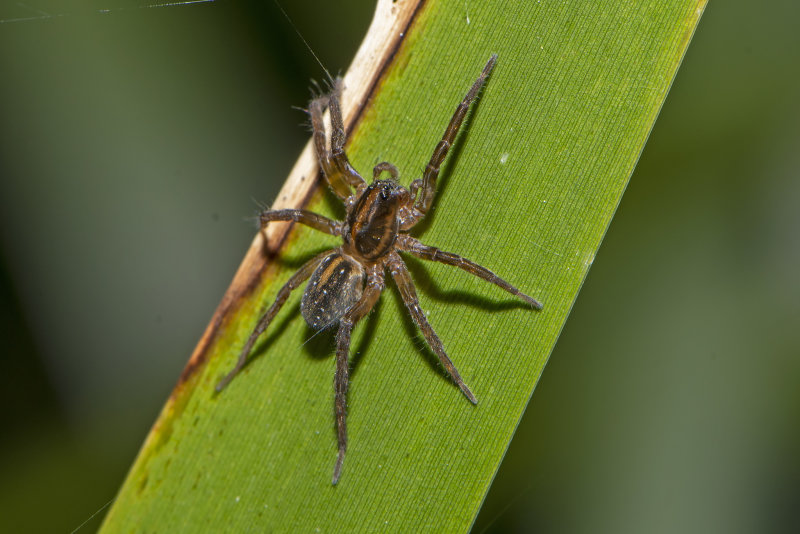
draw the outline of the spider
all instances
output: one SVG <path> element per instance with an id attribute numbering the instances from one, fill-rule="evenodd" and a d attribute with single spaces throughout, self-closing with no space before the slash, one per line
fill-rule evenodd
<path id="1" fill-rule="evenodd" d="M 443 136 L 436 146 L 421 179 L 415 179 L 408 190 L 397 183 L 398 169 L 386 161 L 374 166 L 372 183 L 368 184 L 351 165 L 344 150 L 345 135 L 340 105 L 342 82 L 340 78 L 334 80 L 331 94 L 314 99 L 309 106 L 315 148 L 323 174 L 332 190 L 346 206 L 346 220 L 337 221 L 306 210 L 294 209 L 268 210 L 259 214 L 262 229 L 271 221 L 294 221 L 343 239 L 342 245 L 313 257 L 298 270 L 279 291 L 275 300 L 260 319 L 244 345 L 234 369 L 220 381 L 216 389 L 220 392 L 243 367 L 255 342 L 267 328 L 294 289 L 309 280 L 301 300 L 301 314 L 310 327 L 318 331 L 338 323 L 336 338 L 336 368 L 334 381 L 338 452 L 332 482 L 335 486 L 339 480 L 347 445 L 346 416 L 346 396 L 349 384 L 349 350 L 353 326 L 371 311 L 385 287 L 385 270 L 389 271 L 412 318 L 444 368 L 470 402 L 477 405 L 477 399 L 462 379 L 420 307 L 412 278 L 398 251 L 409 253 L 420 258 L 458 267 L 513 294 L 539 311 L 542 305 L 487 269 L 458 255 L 424 244 L 406 232 L 424 218 L 434 199 L 436 182 L 441 165 L 453 143 L 468 110 L 483 86 L 496 63 L 497 55 L 492 55 L 471 88 L 456 109 Z M 327 149 L 323 112 L 329 106 L 331 123 L 330 150 Z M 390 174 L 390 179 L 379 179 L 384 172 Z"/>

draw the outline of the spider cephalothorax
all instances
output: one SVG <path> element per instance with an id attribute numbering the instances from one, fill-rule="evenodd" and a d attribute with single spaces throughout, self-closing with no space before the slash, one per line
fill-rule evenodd
<path id="1" fill-rule="evenodd" d="M 333 191 L 345 203 L 347 214 L 344 223 L 308 211 L 293 209 L 263 211 L 259 217 L 262 228 L 272 221 L 295 221 L 343 239 L 343 245 L 316 256 L 303 265 L 279 291 L 275 301 L 259 321 L 244 346 L 235 367 L 216 387 L 220 392 L 244 365 L 254 344 L 270 323 L 293 290 L 308 279 L 301 303 L 301 312 L 307 323 L 316 331 L 339 323 L 336 336 L 335 411 L 338 434 L 338 454 L 333 477 L 333 484 L 338 482 L 347 444 L 346 421 L 346 397 L 349 381 L 348 358 L 351 332 L 355 324 L 370 312 L 385 287 L 385 271 L 389 271 L 411 316 L 440 362 L 467 398 L 474 403 L 478 402 L 458 373 L 420 307 L 410 274 L 398 251 L 406 252 L 420 258 L 455 266 L 496 285 L 523 300 L 536 309 L 541 309 L 541 304 L 485 268 L 457 255 L 423 244 L 406 232 L 424 217 L 432 204 L 439 169 L 453 142 L 471 103 L 476 97 L 494 67 L 497 57 L 493 55 L 456 110 L 442 138 L 435 149 L 421 179 L 414 180 L 408 190 L 397 183 L 398 170 L 388 162 L 379 163 L 373 170 L 373 182 L 369 185 L 351 165 L 344 151 L 345 135 L 340 107 L 341 79 L 335 79 L 332 94 L 312 100 L 309 106 L 316 152 L 324 175 Z M 332 133 L 328 150 L 322 117 L 326 104 L 330 110 Z M 389 173 L 391 179 L 379 180 L 383 172 Z"/>

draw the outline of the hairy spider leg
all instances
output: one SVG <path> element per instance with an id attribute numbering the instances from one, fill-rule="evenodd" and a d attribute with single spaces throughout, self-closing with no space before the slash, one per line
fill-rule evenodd
<path id="1" fill-rule="evenodd" d="M 539 311 L 543 305 L 533 298 L 525 294 L 489 270 L 471 261 L 456 254 L 443 251 L 435 247 L 426 245 L 408 234 L 399 234 L 396 243 L 401 249 L 425 260 L 434 261 L 457 267 L 465 271 L 497 286 L 518 297 Z"/>
<path id="2" fill-rule="evenodd" d="M 441 341 L 428 322 L 420 306 L 413 282 L 407 267 L 397 252 L 392 251 L 387 262 L 391 274 L 400 292 L 402 298 L 412 318 L 422 333 L 431 349 L 438 357 L 441 363 L 464 394 L 473 404 L 477 404 L 477 399 L 465 383 L 445 351 Z"/>
<path id="3" fill-rule="evenodd" d="M 331 235 L 341 235 L 342 227 L 342 223 L 328 218 L 310 211 L 297 209 L 283 209 L 281 210 L 271 210 L 263 211 L 259 217 L 262 229 L 270 222 L 275 221 L 294 221 Z"/>
<path id="4" fill-rule="evenodd" d="M 350 188 L 342 175 L 338 170 L 331 160 L 326 145 L 326 133 L 323 118 L 323 112 L 330 100 L 328 96 L 320 96 L 309 103 L 309 113 L 311 118 L 313 133 L 313 138 L 316 154 L 324 175 L 334 193 L 343 201 L 352 195 Z"/>
<path id="5" fill-rule="evenodd" d="M 293 290 L 300 286 L 303 282 L 309 278 L 321 261 L 332 253 L 331 251 L 325 251 L 308 261 L 296 272 L 292 276 L 279 291 L 274 302 L 267 311 L 260 319 L 244 346 L 241 352 L 238 360 L 233 370 L 220 381 L 216 388 L 216 392 L 221 392 L 244 366 L 248 356 L 253 346 L 258 338 L 265 330 L 286 301 Z"/>
<path id="6" fill-rule="evenodd" d="M 331 123 L 331 139 L 330 158 L 335 166 L 348 184 L 360 193 L 365 188 L 366 184 L 365 180 L 361 176 L 351 165 L 344 149 L 346 139 L 341 109 L 340 104 L 343 82 L 341 78 L 337 77 L 334 81 L 329 103 Z"/>
<path id="7" fill-rule="evenodd" d="M 471 104 L 477 96 L 495 65 L 498 56 L 495 54 L 490 57 L 483 70 L 453 114 L 442 138 L 436 146 L 423 174 L 422 180 L 414 180 L 410 186 L 411 194 L 415 197 L 413 215 L 400 229 L 404 230 L 409 228 L 426 215 L 433 201 L 435 194 L 436 183 L 441 165 L 452 145 Z"/>
<path id="8" fill-rule="evenodd" d="M 338 447 L 338 455 L 331 484 L 337 484 L 340 476 L 347 445 L 346 414 L 346 397 L 349 384 L 349 352 L 352 330 L 355 324 L 370 312 L 379 298 L 385 286 L 384 281 L 384 275 L 381 268 L 376 265 L 369 272 L 365 289 L 359 301 L 341 318 L 336 337 L 337 350 L 336 355 L 336 369 L 334 381 L 335 397 L 335 416 L 337 425 Z"/>

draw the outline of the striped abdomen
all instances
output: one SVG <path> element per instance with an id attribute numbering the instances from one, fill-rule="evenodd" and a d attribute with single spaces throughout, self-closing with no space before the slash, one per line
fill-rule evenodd
<path id="1" fill-rule="evenodd" d="M 364 282 L 364 271 L 360 264 L 351 258 L 339 252 L 334 252 L 323 260 L 312 274 L 302 298 L 301 305 L 301 312 L 308 325 L 317 330 L 323 329 L 337 322 L 349 308 L 353 306 L 362 296 Z"/>

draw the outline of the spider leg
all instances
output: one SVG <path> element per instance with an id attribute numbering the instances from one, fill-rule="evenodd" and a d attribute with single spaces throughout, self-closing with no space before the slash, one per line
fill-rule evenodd
<path id="1" fill-rule="evenodd" d="M 438 357 L 441 363 L 464 394 L 473 404 L 477 404 L 477 400 L 463 380 L 445 351 L 441 341 L 428 322 L 420 306 L 413 282 L 405 264 L 397 253 L 392 250 L 388 263 L 391 274 L 400 290 L 401 296 L 412 318 L 420 329 L 429 346 Z"/>
<path id="2" fill-rule="evenodd" d="M 348 185 L 339 171 L 333 164 L 326 146 L 326 133 L 323 118 L 323 112 L 325 107 L 329 102 L 329 97 L 323 96 L 311 101 L 309 105 L 309 112 L 311 117 L 313 133 L 313 139 L 318 160 L 324 175 L 334 193 L 341 199 L 345 200 L 352 194 Z"/>
<path id="3" fill-rule="evenodd" d="M 346 397 L 349 384 L 349 351 L 352 329 L 357 322 L 369 313 L 377 301 L 384 287 L 383 273 L 376 268 L 368 277 L 366 287 L 361 298 L 341 319 L 336 337 L 337 350 L 336 357 L 336 371 L 334 380 L 335 400 L 335 416 L 337 425 L 338 447 L 338 455 L 332 480 L 333 485 L 337 484 L 340 476 L 347 445 L 346 414 Z"/>
<path id="4" fill-rule="evenodd" d="M 274 302 L 267 311 L 259 320 L 256 326 L 246 342 L 241 352 L 238 360 L 234 368 L 220 381 L 216 387 L 216 392 L 221 392 L 244 366 L 247 360 L 247 357 L 259 336 L 264 332 L 288 298 L 291 292 L 310 277 L 320 262 L 326 257 L 331 254 L 330 250 L 316 256 L 304 264 L 298 271 L 294 273 L 286 283 L 279 291 Z"/>
<path id="5" fill-rule="evenodd" d="M 542 304 L 536 300 L 520 291 L 515 287 L 496 275 L 491 271 L 471 261 L 456 254 L 443 251 L 435 247 L 425 245 L 413 237 L 407 234 L 399 234 L 396 245 L 401 249 L 425 260 L 435 261 L 449 265 L 455 266 L 465 271 L 493 284 L 518 297 L 537 310 L 542 310 Z"/>
<path id="6" fill-rule="evenodd" d="M 432 204 L 435 193 L 436 182 L 441 165 L 452 145 L 465 117 L 470 105 L 477 96 L 492 70 L 497 60 L 497 55 L 495 54 L 490 57 L 483 70 L 462 101 L 457 107 L 443 136 L 435 148 L 430 160 L 425 169 L 421 183 L 416 185 L 412 183 L 412 188 L 418 192 L 414 204 L 416 219 L 424 217 Z"/>
<path id="7" fill-rule="evenodd" d="M 330 98 L 329 106 L 331 121 L 331 143 L 330 158 L 335 166 L 343 177 L 345 182 L 360 192 L 366 185 L 365 181 L 350 163 L 344 150 L 344 145 L 346 139 L 340 103 L 342 88 L 342 79 L 337 77 L 334 81 L 333 89 Z"/>
<path id="8" fill-rule="evenodd" d="M 342 224 L 338 221 L 333 220 L 310 211 L 297 209 L 284 209 L 280 210 L 268 210 L 261 212 L 259 218 L 262 229 L 271 221 L 295 221 L 331 235 L 341 235 Z"/>

